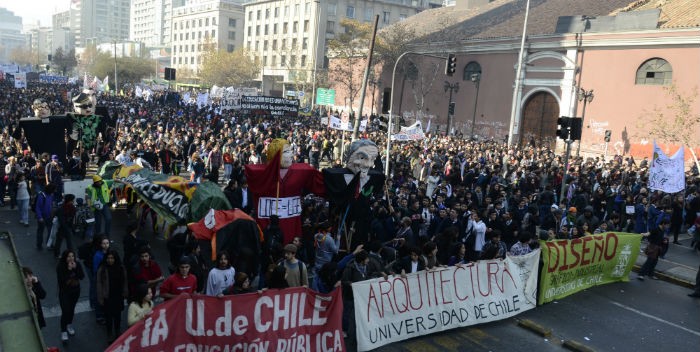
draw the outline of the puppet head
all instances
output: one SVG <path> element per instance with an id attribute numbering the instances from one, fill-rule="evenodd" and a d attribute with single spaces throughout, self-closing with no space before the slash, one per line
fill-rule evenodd
<path id="1" fill-rule="evenodd" d="M 72 99 L 73 104 L 74 108 L 74 113 L 82 115 L 94 115 L 97 102 L 96 97 L 95 91 L 91 88 L 86 88 L 77 96 Z"/>
<path id="2" fill-rule="evenodd" d="M 293 158 L 293 154 L 290 146 L 287 140 L 282 138 L 276 138 L 271 141 L 268 145 L 266 154 L 268 162 L 272 160 L 278 154 L 276 153 L 281 153 L 280 160 L 280 168 L 286 169 L 290 167 L 292 163 Z"/>
<path id="3" fill-rule="evenodd" d="M 347 168 L 357 175 L 359 173 L 361 177 L 366 177 L 370 169 L 374 166 L 374 162 L 378 154 L 378 148 L 374 142 L 367 139 L 358 139 L 351 143 L 345 153 L 345 163 Z"/>
<path id="4" fill-rule="evenodd" d="M 38 98 L 39 99 L 35 99 L 32 105 L 32 109 L 34 112 L 34 116 L 38 118 L 45 118 L 50 116 L 51 115 L 51 111 L 48 104 L 44 99 Z"/>

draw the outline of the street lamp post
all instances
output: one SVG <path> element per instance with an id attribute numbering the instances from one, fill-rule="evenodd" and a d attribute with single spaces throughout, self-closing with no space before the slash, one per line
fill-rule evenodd
<path id="1" fill-rule="evenodd" d="M 577 96 L 578 100 L 583 102 L 582 116 L 581 121 L 582 127 L 585 120 L 585 118 L 587 103 L 590 103 L 594 98 L 593 90 L 586 91 L 584 88 L 579 88 L 577 92 Z M 580 138 L 578 142 L 576 156 L 579 158 L 581 141 Z"/>
<path id="2" fill-rule="evenodd" d="M 476 87 L 476 92 L 474 102 L 473 114 L 472 118 L 471 137 L 471 139 L 474 139 L 475 121 L 478 99 L 480 84 L 481 74 L 479 73 L 472 73 L 470 79 L 475 85 Z"/>
<path id="3" fill-rule="evenodd" d="M 449 98 L 449 103 L 447 104 L 452 104 L 452 100 L 453 92 L 456 93 L 459 91 L 459 82 L 451 83 L 445 80 L 444 85 L 444 91 L 450 93 Z M 451 126 L 452 125 L 453 113 L 449 113 L 449 109 L 448 112 L 447 126 L 446 135 L 449 135 Z"/>
<path id="4" fill-rule="evenodd" d="M 114 69 L 115 85 L 115 89 L 114 90 L 116 96 L 118 93 L 118 85 L 117 57 L 117 43 L 115 39 L 114 44 Z"/>
<path id="5" fill-rule="evenodd" d="M 320 34 L 320 15 L 321 9 L 319 0 L 315 0 L 316 6 L 316 16 L 315 20 L 316 24 L 316 42 L 313 49 L 313 62 L 312 85 L 312 90 L 311 103 L 312 111 L 316 103 L 315 98 L 316 100 L 316 90 L 317 68 L 317 62 L 318 50 Z"/>

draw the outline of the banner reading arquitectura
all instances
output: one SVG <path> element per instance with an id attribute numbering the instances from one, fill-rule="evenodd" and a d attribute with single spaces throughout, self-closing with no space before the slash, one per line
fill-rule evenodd
<path id="1" fill-rule="evenodd" d="M 403 278 L 399 276 L 391 276 L 387 281 L 382 278 L 358 282 L 352 284 L 357 332 L 358 351 L 367 351 L 394 342 L 451 329 L 508 318 L 535 307 L 536 303 L 537 273 L 540 251 L 538 250 L 524 256 L 509 256 L 504 260 L 486 260 L 464 265 L 410 274 Z"/>
<path id="2" fill-rule="evenodd" d="M 591 287 L 619 281 L 629 281 L 629 274 L 639 253 L 642 235 L 614 232 L 608 233 L 591 235 L 571 240 L 540 241 L 542 252 L 543 266 L 540 273 L 541 283 L 538 304 L 542 304 L 565 297 Z"/>
<path id="3" fill-rule="evenodd" d="M 160 351 L 185 352 L 192 351 L 229 352 L 236 351 L 311 351 L 332 352 L 345 351 L 342 329 L 342 306 L 341 291 L 337 289 L 327 296 L 305 288 L 291 288 L 282 290 L 268 290 L 260 294 L 255 293 L 218 298 L 201 295 L 182 295 L 155 307 L 153 313 L 124 332 L 106 351 L 111 352 L 143 351 Z"/>

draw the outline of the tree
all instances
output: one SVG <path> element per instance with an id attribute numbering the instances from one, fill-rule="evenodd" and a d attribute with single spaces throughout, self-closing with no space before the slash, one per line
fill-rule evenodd
<path id="1" fill-rule="evenodd" d="M 136 57 L 120 57 L 116 60 L 118 84 L 122 85 L 128 83 L 134 84 L 139 82 L 143 78 L 152 76 L 155 66 L 154 60 Z M 109 53 L 101 52 L 97 52 L 95 59 L 92 65 L 88 67 L 88 72 L 98 77 L 113 76 L 109 81 L 117 83 L 114 76 L 115 61 L 114 56 Z M 112 87 L 116 90 L 120 87 Z"/>
<path id="2" fill-rule="evenodd" d="M 340 23 L 345 30 L 343 33 L 336 34 L 334 38 L 328 42 L 328 50 L 331 56 L 343 63 L 331 66 L 329 69 L 329 78 L 335 85 L 343 87 L 347 94 L 349 100 L 351 112 L 354 104 L 354 101 L 360 91 L 362 83 L 362 76 L 365 59 L 365 54 L 369 46 L 370 38 L 372 31 L 372 25 L 368 23 L 361 23 L 355 20 L 343 18 Z"/>
<path id="3" fill-rule="evenodd" d="M 19 65 L 23 65 L 32 64 L 36 61 L 36 55 L 29 49 L 22 47 L 15 47 L 10 53 L 9 60 Z"/>
<path id="4" fill-rule="evenodd" d="M 698 107 L 695 103 L 698 97 L 698 91 L 696 87 L 688 94 L 679 91 L 674 81 L 670 86 L 664 87 L 667 97 L 671 100 L 664 110 L 656 106 L 651 112 L 645 112 L 640 120 L 640 129 L 644 130 L 644 136 L 650 136 L 655 139 L 667 142 L 680 144 L 686 146 L 690 151 L 696 166 L 700 171 L 700 165 L 696 154 L 694 148 L 698 146 L 699 141 L 698 134 L 700 130 L 700 112 L 693 109 Z"/>
<path id="5" fill-rule="evenodd" d="M 411 86 L 416 105 L 417 110 L 422 113 L 425 106 L 425 98 L 431 90 L 435 81 L 440 65 L 439 63 L 431 62 L 426 64 L 430 67 L 424 71 L 419 69 L 417 66 L 413 65 L 416 70 L 415 74 L 409 74 L 405 76 L 412 82 Z"/>
<path id="6" fill-rule="evenodd" d="M 261 66 L 257 61 L 252 59 L 252 56 L 247 49 L 237 49 L 230 53 L 224 50 L 219 49 L 207 50 L 203 55 L 203 62 L 200 68 L 199 75 L 201 82 L 208 85 L 229 86 L 239 86 L 250 82 L 257 78 L 261 70 Z"/>
<path id="7" fill-rule="evenodd" d="M 71 49 L 66 55 L 64 52 L 62 47 L 56 48 L 56 50 L 52 58 L 52 63 L 58 70 L 61 74 L 65 76 L 66 72 L 70 71 L 77 66 L 77 61 L 74 49 Z"/>

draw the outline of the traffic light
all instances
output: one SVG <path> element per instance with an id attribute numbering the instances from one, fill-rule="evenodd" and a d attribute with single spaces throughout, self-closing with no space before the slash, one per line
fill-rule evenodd
<path id="1" fill-rule="evenodd" d="M 445 73 L 447 76 L 451 76 L 455 73 L 456 69 L 456 56 L 453 54 L 448 54 L 447 61 L 446 59 Z"/>
<path id="2" fill-rule="evenodd" d="M 448 111 L 449 115 L 454 115 L 456 102 L 450 102 L 449 105 Z"/>
<path id="3" fill-rule="evenodd" d="M 582 119 L 577 117 L 575 118 L 570 118 L 569 128 L 570 126 L 569 138 L 572 140 L 581 140 L 582 130 Z"/>
<path id="4" fill-rule="evenodd" d="M 611 130 L 606 130 L 605 133 L 604 141 L 606 142 L 610 142 L 611 136 Z"/>
<path id="5" fill-rule="evenodd" d="M 570 117 L 559 117 L 557 120 L 558 127 L 557 131 L 556 136 L 564 140 L 570 139 L 569 138 L 569 131 L 571 119 Z"/>
<path id="6" fill-rule="evenodd" d="M 382 114 L 383 115 L 379 115 L 378 122 L 378 129 L 385 132 L 388 131 L 388 119 L 386 115 Z"/>
<path id="7" fill-rule="evenodd" d="M 164 70 L 164 79 L 167 80 L 176 80 L 176 69 L 166 67 Z"/>

